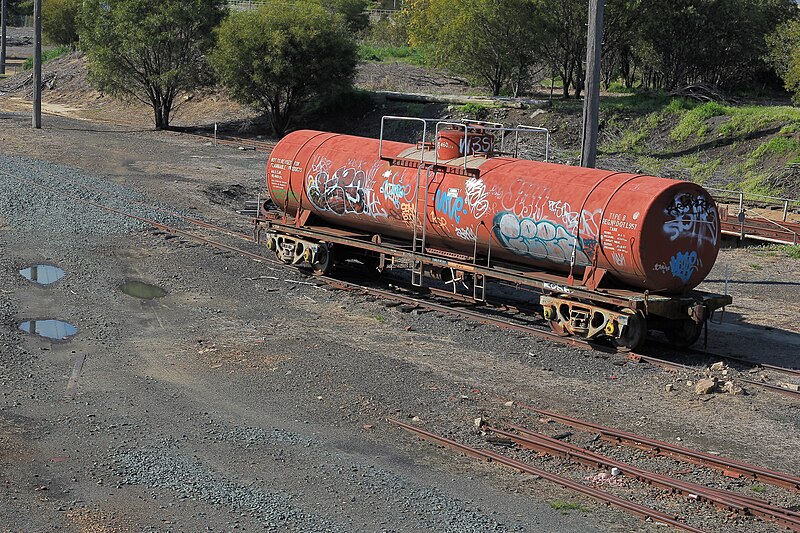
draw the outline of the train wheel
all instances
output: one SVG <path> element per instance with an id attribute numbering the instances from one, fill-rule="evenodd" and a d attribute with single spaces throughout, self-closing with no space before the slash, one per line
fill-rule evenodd
<path id="1" fill-rule="evenodd" d="M 334 261 L 334 255 L 332 245 L 325 243 L 320 243 L 317 253 L 316 261 L 311 265 L 313 274 L 317 276 L 323 276 L 329 274 L 333 267 Z"/>
<path id="2" fill-rule="evenodd" d="M 641 314 L 629 309 L 623 311 L 628 317 L 628 323 L 625 327 L 623 333 L 620 337 L 611 339 L 618 352 L 629 352 L 641 346 L 645 340 L 647 335 L 647 325 L 645 317 Z"/>
<path id="3" fill-rule="evenodd" d="M 669 342 L 674 346 L 681 348 L 687 348 L 696 342 L 699 338 L 702 332 L 702 325 L 689 318 L 690 319 L 677 320 L 673 321 L 672 327 L 665 330 L 665 334 Z"/>

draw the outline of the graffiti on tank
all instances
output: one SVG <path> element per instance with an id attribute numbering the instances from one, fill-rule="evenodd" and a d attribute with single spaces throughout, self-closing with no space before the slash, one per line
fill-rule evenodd
<path id="1" fill-rule="evenodd" d="M 395 208 L 400 208 L 401 201 L 406 200 L 410 200 L 409 195 L 412 191 L 412 184 L 403 184 L 403 175 L 394 174 L 388 169 L 383 175 L 384 181 L 380 188 L 380 192 L 384 198 L 393 204 Z"/>
<path id="2" fill-rule="evenodd" d="M 473 228 L 469 227 L 463 228 L 456 228 L 455 230 L 456 236 L 464 240 L 469 241 L 473 241 L 473 242 L 477 240 L 477 236 Z"/>
<path id="3" fill-rule="evenodd" d="M 620 267 L 624 267 L 626 262 L 626 259 L 624 254 L 616 252 L 612 252 L 612 258 L 615 264 Z"/>
<path id="4" fill-rule="evenodd" d="M 431 225 L 444 229 L 446 229 L 448 225 L 448 218 L 445 216 L 439 216 L 433 212 L 428 212 L 428 220 Z"/>
<path id="5" fill-rule="evenodd" d="M 673 241 L 679 238 L 694 238 L 701 244 L 708 242 L 713 245 L 717 245 L 718 227 L 719 222 L 716 209 L 712 201 L 701 195 L 696 197 L 689 193 L 681 193 L 676 195 L 664 212 L 671 218 L 664 223 L 664 230 Z"/>
<path id="6" fill-rule="evenodd" d="M 548 208 L 555 220 L 559 220 L 571 233 L 576 233 L 580 232 L 581 236 L 589 238 L 596 238 L 599 234 L 599 222 L 602 213 L 602 209 L 597 209 L 594 211 L 583 210 L 579 213 L 578 211 L 574 211 L 569 203 L 561 200 L 555 201 L 548 201 Z"/>
<path id="7" fill-rule="evenodd" d="M 468 212 L 465 206 L 465 202 L 463 198 L 457 194 L 457 190 L 453 189 L 445 193 L 440 190 L 436 190 L 435 200 L 436 212 L 446 216 L 457 224 L 461 223 L 461 216 Z"/>
<path id="8" fill-rule="evenodd" d="M 414 206 L 410 203 L 403 203 L 400 205 L 400 209 L 402 220 L 406 225 L 411 226 L 413 225 L 415 218 Z"/>
<path id="9" fill-rule="evenodd" d="M 653 270 L 663 274 L 671 273 L 672 276 L 680 279 L 683 283 L 687 283 L 695 271 L 697 271 L 701 265 L 698 255 L 696 251 L 688 251 L 686 252 L 679 252 L 674 256 L 671 257 L 669 263 L 663 262 L 655 264 Z"/>
<path id="10" fill-rule="evenodd" d="M 670 269 L 673 276 L 679 278 L 683 283 L 687 283 L 694 271 L 698 270 L 698 255 L 696 251 L 689 252 L 679 252 L 670 259 Z"/>
<path id="11" fill-rule="evenodd" d="M 516 213 L 523 217 L 527 217 L 539 220 L 544 217 L 549 197 L 548 190 L 542 191 L 539 185 L 523 182 L 516 188 L 510 188 L 504 189 L 497 185 L 493 186 L 490 191 L 490 195 L 498 199 L 501 208 L 504 211 Z"/>
<path id="12" fill-rule="evenodd" d="M 509 212 L 503 212 L 495 216 L 494 223 L 494 235 L 505 248 L 515 254 L 537 259 L 542 259 L 554 262 L 571 263 L 574 254 L 575 265 L 588 266 L 591 262 L 585 250 L 583 240 L 570 233 L 565 226 L 546 220 L 536 220 Z"/>
<path id="13" fill-rule="evenodd" d="M 489 209 L 489 203 L 487 199 L 489 194 L 486 190 L 486 186 L 482 179 L 476 178 L 470 178 L 466 181 L 465 188 L 465 202 L 476 218 L 480 218 L 484 216 Z"/>
<path id="14" fill-rule="evenodd" d="M 388 214 L 373 191 L 375 184 L 375 177 L 381 164 L 377 163 L 370 168 L 365 170 L 362 162 L 350 162 L 331 173 L 331 161 L 321 156 L 313 165 L 307 177 L 306 185 L 308 198 L 317 209 L 330 212 L 338 215 L 362 215 L 374 218 L 387 218 Z"/>

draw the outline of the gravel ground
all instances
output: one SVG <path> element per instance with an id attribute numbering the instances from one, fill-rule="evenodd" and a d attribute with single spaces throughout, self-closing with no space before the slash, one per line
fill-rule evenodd
<path id="1" fill-rule="evenodd" d="M 538 426 L 537 418 L 507 402 L 524 402 L 665 440 L 786 471 L 798 472 L 798 402 L 755 389 L 744 395 L 716 394 L 698 397 L 687 383 L 703 377 L 704 371 L 669 374 L 656 367 L 571 348 L 430 313 L 408 313 L 373 299 L 312 286 L 304 275 L 113 222 L 64 199 L 4 183 L 0 188 L 0 206 L 47 205 L 36 211 L 5 207 L 0 216 L 0 353 L 0 516 L 6 517 L 0 531 L 112 530 L 159 531 L 233 530 L 432 531 L 664 531 L 661 526 L 639 520 L 546 483 L 425 444 L 384 422 L 386 416 L 414 420 L 423 427 L 481 446 L 490 446 L 472 425 L 477 416 Z M 174 133 L 140 132 L 49 117 L 45 131 L 31 133 L 23 116 L 0 114 L 4 125 L 0 162 L 37 175 L 60 172 L 136 199 L 141 197 L 247 230 L 247 221 L 230 213 L 238 200 L 219 193 L 241 189 L 255 198 L 263 177 L 263 154 L 213 147 Z M 754 520 L 730 521 L 726 513 L 632 485 L 620 492 L 713 531 L 775 531 L 773 525 Z M 714 326 L 709 337 L 741 355 L 754 355 L 744 342 L 755 330 L 773 342 L 771 359 L 798 336 L 792 329 L 766 331 L 755 306 L 744 303 L 724 336 Z M 789 310 L 795 301 L 794 288 L 761 283 L 750 251 L 722 252 L 742 283 L 730 285 L 734 298 L 772 298 Z M 80 333 L 68 343 L 19 335 L 17 322 L 33 317 L 64 319 L 80 327 Z M 59 265 L 68 275 L 49 288 L 30 285 L 16 271 L 39 261 Z M 135 300 L 117 289 L 128 278 L 160 285 L 169 294 L 154 301 Z M 583 480 L 595 472 L 527 454 L 525 459 Z M 668 471 L 681 467 L 622 450 L 600 448 L 621 458 Z M 74 401 L 63 395 L 76 356 L 87 356 Z M 690 476 L 755 493 L 748 483 L 729 481 L 697 468 Z M 796 506 L 796 495 L 766 493 Z M 541 422 L 550 435 L 564 430 Z"/>

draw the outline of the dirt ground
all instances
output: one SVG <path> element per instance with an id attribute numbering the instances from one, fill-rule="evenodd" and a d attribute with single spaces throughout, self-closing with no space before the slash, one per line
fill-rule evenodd
<path id="1" fill-rule="evenodd" d="M 0 531 L 514 531 L 665 531 L 663 526 L 643 521 L 545 482 L 462 457 L 423 443 L 386 424 L 385 417 L 396 417 L 477 445 L 491 447 L 473 425 L 475 417 L 518 422 L 554 435 L 566 430 L 517 406 L 525 403 L 788 472 L 800 472 L 800 405 L 797 400 L 745 386 L 746 394 L 695 395 L 693 385 L 705 372 L 668 373 L 660 369 L 433 314 L 411 314 L 372 299 L 323 290 L 292 269 L 279 269 L 140 228 L 104 227 L 85 206 L 28 188 L 0 200 L 17 210 L 0 216 Z M 20 101 L 0 97 L 0 156 L 25 163 L 35 178 L 39 164 L 53 163 L 158 202 L 247 232 L 248 221 L 233 211 L 262 190 L 265 154 L 209 145 L 193 136 L 149 130 L 142 110 L 128 112 L 113 126 L 117 115 L 98 112 L 95 122 L 63 102 L 58 116 L 45 115 L 43 131 L 32 131 Z M 734 295 L 721 325 L 711 324 L 708 350 L 786 366 L 800 366 L 800 263 L 768 249 L 723 249 L 705 288 Z M 773 524 L 731 516 L 708 505 L 658 493 L 626 480 L 617 492 L 678 516 L 708 531 L 775 531 Z M 752 495 L 755 489 L 783 505 L 799 507 L 797 495 L 612 447 L 603 450 L 627 460 Z M 81 329 L 70 342 L 55 342 L 23 334 L 17 327 L 22 320 L 64 319 Z M 38 262 L 60 266 L 67 275 L 51 287 L 35 287 L 17 271 Z M 150 301 L 131 298 L 118 289 L 125 280 L 147 281 L 168 291 L 166 297 Z M 581 480 L 597 472 L 531 454 L 520 454 L 533 463 Z M 75 361 L 86 357 L 73 397 L 65 397 Z M 761 372 L 730 368 L 725 379 L 761 379 Z M 22 227 L 14 216 L 36 209 L 41 218 Z M 576 432 L 571 442 L 591 442 L 590 436 Z M 793 380 L 768 372 L 771 384 Z"/>

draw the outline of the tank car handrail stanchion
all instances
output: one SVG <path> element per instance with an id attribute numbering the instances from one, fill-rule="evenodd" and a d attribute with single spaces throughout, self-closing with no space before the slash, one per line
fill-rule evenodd
<path id="1" fill-rule="evenodd" d="M 545 153 L 545 157 L 544 161 L 549 163 L 550 130 L 546 128 L 525 125 L 523 124 L 518 124 L 515 129 L 516 133 L 515 157 L 518 157 L 519 151 L 519 131 L 542 132 L 546 134 Z"/>

